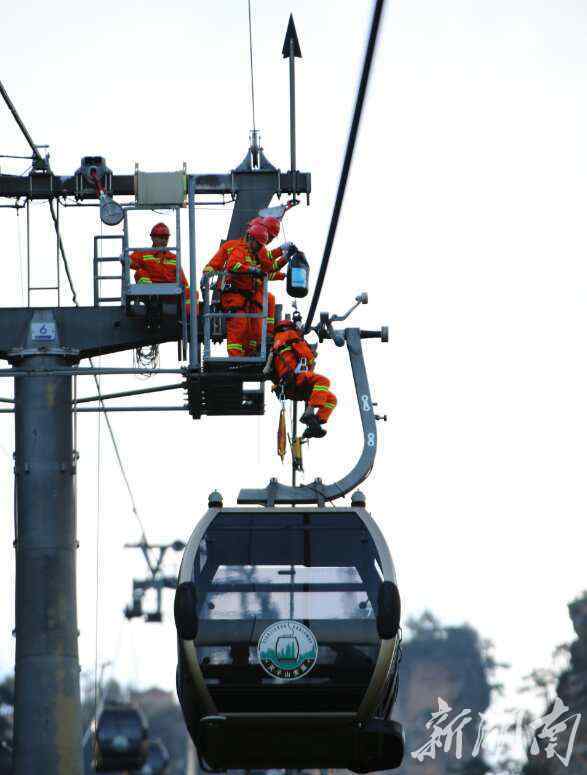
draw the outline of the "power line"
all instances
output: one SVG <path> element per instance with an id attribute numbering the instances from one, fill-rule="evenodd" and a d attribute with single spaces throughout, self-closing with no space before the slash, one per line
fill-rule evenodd
<path id="1" fill-rule="evenodd" d="M 374 56 L 385 0 L 376 0 L 366 52 L 358 91 L 339 183 L 323 256 L 312 300 L 305 325 L 306 333 L 310 329 L 322 289 L 332 249 L 350 171 L 351 164 L 355 147 Z"/>
<path id="2" fill-rule="evenodd" d="M 251 19 L 251 0 L 248 0 L 248 13 L 249 31 L 250 53 L 250 62 L 251 84 L 252 113 L 253 131 L 256 131 L 255 104 L 254 79 L 253 60 L 252 24 Z"/>

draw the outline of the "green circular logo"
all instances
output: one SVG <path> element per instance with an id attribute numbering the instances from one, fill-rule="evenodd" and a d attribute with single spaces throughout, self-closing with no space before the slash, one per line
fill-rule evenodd
<path id="1" fill-rule="evenodd" d="M 318 654 L 318 644 L 312 631 L 304 625 L 294 620 L 283 620 L 275 623 L 266 628 L 261 635 L 258 642 L 258 653 L 259 661 L 265 671 L 274 678 L 291 681 L 304 677 L 312 670 L 316 662 Z"/>

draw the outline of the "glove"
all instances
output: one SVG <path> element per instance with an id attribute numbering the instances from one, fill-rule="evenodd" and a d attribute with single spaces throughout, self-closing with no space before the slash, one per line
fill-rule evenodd
<path id="1" fill-rule="evenodd" d="M 289 259 L 293 254 L 297 252 L 297 246 L 292 242 L 285 242 L 279 247 L 282 251 L 283 255 L 284 255 Z"/>
<path id="2" fill-rule="evenodd" d="M 272 350 L 269 354 L 268 358 L 262 373 L 265 375 L 268 375 L 272 373 L 273 367 L 274 352 Z"/>

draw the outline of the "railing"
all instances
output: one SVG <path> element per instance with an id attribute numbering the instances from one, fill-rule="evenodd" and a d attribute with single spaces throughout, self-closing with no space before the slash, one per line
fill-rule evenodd
<path id="1" fill-rule="evenodd" d="M 130 212 L 152 211 L 153 207 L 140 206 L 134 205 L 126 205 L 124 209 L 123 234 L 123 249 L 122 253 L 123 265 L 123 285 L 122 289 L 123 303 L 126 303 L 127 290 L 130 285 L 130 254 L 135 251 L 142 250 L 152 252 L 170 252 L 175 254 L 176 258 L 176 284 L 181 285 L 180 279 L 181 275 L 181 233 L 180 210 L 180 206 L 162 206 L 157 210 L 167 210 L 175 212 L 176 246 L 156 248 L 152 246 L 140 247 L 130 247 L 129 242 L 128 217 Z"/>
<path id="2" fill-rule="evenodd" d="M 121 303 L 128 308 L 132 302 L 141 300 L 148 296 L 157 296 L 161 297 L 176 296 L 180 307 L 181 338 L 180 353 L 181 359 L 186 359 L 188 348 L 188 321 L 185 290 L 181 280 L 182 269 L 181 262 L 181 207 L 177 205 L 162 205 L 157 207 L 157 211 L 164 210 L 175 213 L 175 232 L 176 246 L 155 247 L 151 246 L 138 247 L 129 245 L 129 237 L 128 220 L 130 212 L 152 211 L 154 206 L 125 205 L 124 209 L 123 232 L 122 238 L 123 242 L 121 258 L 122 262 L 122 278 Z M 171 283 L 136 284 L 130 282 L 130 254 L 136 251 L 143 251 L 151 253 L 168 252 L 175 255 L 175 284 Z"/>
<path id="3" fill-rule="evenodd" d="M 224 312 L 220 307 L 222 292 L 218 286 L 222 283 L 222 279 L 233 274 L 243 277 L 243 273 L 233 273 L 222 271 L 204 275 L 201 284 L 203 307 L 202 315 L 203 319 L 204 349 L 203 357 L 204 365 L 212 363 L 235 363 L 264 364 L 267 359 L 267 326 L 268 304 L 268 279 L 266 275 L 263 279 L 263 300 L 260 312 Z M 261 336 L 259 352 L 258 356 L 220 357 L 211 357 L 211 341 L 218 336 L 211 331 L 214 321 L 221 323 L 229 319 L 237 317 L 251 319 L 261 319 Z M 239 293 L 237 288 L 234 293 Z"/>

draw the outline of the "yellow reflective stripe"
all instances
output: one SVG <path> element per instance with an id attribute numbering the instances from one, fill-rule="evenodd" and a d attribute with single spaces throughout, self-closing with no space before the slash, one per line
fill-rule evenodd
<path id="1" fill-rule="evenodd" d="M 239 262 L 236 262 L 233 266 L 233 270 L 238 270 L 243 265 Z"/>
<path id="2" fill-rule="evenodd" d="M 146 261 L 157 261 L 159 260 L 156 255 L 150 254 L 145 254 L 142 258 Z M 176 265 L 176 259 L 164 259 L 159 263 L 172 265 Z"/>
<path id="3" fill-rule="evenodd" d="M 320 386 L 316 385 L 318 386 L 314 386 L 313 390 L 319 392 L 328 392 L 329 390 L 329 388 L 325 386 Z"/>
<path id="4" fill-rule="evenodd" d="M 138 284 L 148 284 L 154 282 L 149 278 L 143 277 L 138 280 Z"/>
<path id="5" fill-rule="evenodd" d="M 212 273 L 216 271 L 213 266 L 207 265 L 206 265 L 203 270 L 204 273 Z"/>
<path id="6" fill-rule="evenodd" d="M 227 349 L 229 350 L 234 349 L 232 350 L 244 351 L 244 349 L 243 345 L 234 343 L 231 343 L 227 345 Z"/>
<path id="7" fill-rule="evenodd" d="M 272 317 L 267 317 L 267 322 L 270 323 L 274 323 L 275 321 L 276 320 Z"/>
<path id="8" fill-rule="evenodd" d="M 231 248 L 227 248 L 226 251 L 229 256 L 233 251 L 234 249 L 232 246 Z"/>
<path id="9" fill-rule="evenodd" d="M 333 409 L 336 407 L 336 404 L 330 403 L 326 403 L 325 402 L 324 407 L 328 408 Z"/>
<path id="10" fill-rule="evenodd" d="M 286 347 L 281 348 L 280 347 L 279 352 L 291 351 L 292 349 L 292 347 L 290 346 L 286 346 Z"/>

